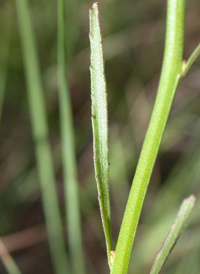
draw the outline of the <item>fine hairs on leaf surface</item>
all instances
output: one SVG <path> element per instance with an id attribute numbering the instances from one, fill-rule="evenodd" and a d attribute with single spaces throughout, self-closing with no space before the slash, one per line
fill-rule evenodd
<path id="1" fill-rule="evenodd" d="M 107 102 L 107 95 L 105 78 L 104 65 L 102 45 L 102 40 L 99 23 L 99 16 L 98 3 L 94 3 L 90 11 L 90 34 L 89 34 L 91 49 L 91 64 L 90 68 L 91 78 L 91 89 L 92 111 L 93 144 L 94 154 L 94 159 L 95 175 L 97 184 L 98 192 L 98 197 L 106 242 L 109 265 L 111 266 L 111 227 L 110 204 L 109 196 L 108 175 L 109 164 L 108 161 L 108 125 Z"/>
<path id="2" fill-rule="evenodd" d="M 113 262 L 111 264 L 111 234 L 109 234 L 110 228 L 110 210 L 108 180 L 108 153 L 107 148 L 108 144 L 107 111 L 107 105 L 106 100 L 107 94 L 105 81 L 101 35 L 99 27 L 98 10 L 98 3 L 94 3 L 90 11 L 90 31 L 91 55 L 91 64 L 90 68 L 91 74 L 92 121 L 93 131 L 95 173 L 97 184 L 101 214 L 107 246 L 107 250 L 112 274 L 126 274 L 128 270 L 129 262 L 140 216 L 144 200 L 154 165 L 167 121 L 179 82 L 186 73 L 199 54 L 200 50 L 198 46 L 187 62 L 182 62 L 184 38 L 185 4 L 185 0 L 168 0 L 167 9 L 167 20 L 165 50 L 161 76 L 156 100 L 138 164 L 127 204 L 118 239 L 115 254 L 112 251 L 112 258 Z M 194 206 L 194 195 L 183 202 L 176 224 L 181 220 L 181 216 L 187 215 L 182 223 L 185 223 Z M 177 230 L 173 229 L 171 233 L 175 239 L 172 245 L 175 244 L 182 231 L 183 226 Z M 185 209 L 186 213 L 182 212 L 183 208 L 187 208 L 186 203 L 190 209 Z M 172 248 L 171 246 L 169 253 L 165 256 L 164 261 L 166 260 Z"/>

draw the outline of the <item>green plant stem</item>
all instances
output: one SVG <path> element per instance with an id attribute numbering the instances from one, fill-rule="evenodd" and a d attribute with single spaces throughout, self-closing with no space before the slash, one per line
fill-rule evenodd
<path id="1" fill-rule="evenodd" d="M 194 208 L 196 199 L 194 195 L 192 195 L 185 199 L 182 203 L 175 221 L 172 225 L 171 229 L 164 243 L 162 248 L 159 253 L 158 253 L 150 274 L 156 274 L 160 273 L 161 270 L 169 255 L 174 247 L 182 232 L 185 227 L 193 209 Z"/>
<path id="2" fill-rule="evenodd" d="M 40 184 L 45 217 L 46 221 L 52 259 L 56 274 L 63 274 L 68 272 L 68 268 L 67 257 L 61 219 L 57 194 L 52 152 L 48 136 L 49 135 L 48 130 L 47 116 L 45 108 L 44 95 L 40 76 L 40 72 L 34 36 L 32 29 L 27 0 L 16 0 L 17 14 L 18 15 L 19 29 L 21 37 L 22 51 L 24 63 L 27 85 L 28 99 L 33 133 L 33 137 L 35 144 L 35 150 L 37 166 Z"/>
<path id="3" fill-rule="evenodd" d="M 81 273 L 85 274 L 85 268 L 83 251 L 81 230 L 81 217 L 79 203 L 79 193 L 77 176 L 76 155 L 75 150 L 73 125 L 72 112 L 71 106 L 69 89 L 66 77 L 66 62 L 65 39 L 65 17 L 64 0 L 58 0 L 58 51 L 57 55 L 58 59 L 58 70 L 59 92 L 59 103 L 60 117 L 61 139 L 62 152 L 63 172 L 64 181 L 65 189 L 65 202 L 67 217 L 68 236 L 69 242 L 69 251 L 70 257 L 72 264 L 72 272 L 77 274 Z"/>
<path id="4" fill-rule="evenodd" d="M 167 17 L 167 28 L 166 35 L 165 50 L 162 71 L 156 100 L 149 126 L 145 139 L 138 164 L 132 186 L 128 200 L 124 216 L 119 235 L 113 264 L 111 272 L 113 274 L 127 274 L 130 257 L 135 236 L 140 216 L 143 203 L 156 158 L 167 120 L 174 98 L 179 81 L 182 68 L 182 60 L 183 46 L 184 30 L 185 0 L 168 0 Z"/>
<path id="5" fill-rule="evenodd" d="M 187 73 L 190 68 L 200 54 L 200 43 L 193 52 L 189 58 L 186 62 L 183 62 L 182 69 L 181 77 L 184 77 Z"/>

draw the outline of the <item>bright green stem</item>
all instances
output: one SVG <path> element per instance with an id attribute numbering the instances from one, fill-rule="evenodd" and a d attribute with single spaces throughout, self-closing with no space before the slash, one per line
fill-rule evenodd
<path id="1" fill-rule="evenodd" d="M 49 239 L 50 248 L 52 259 L 56 274 L 64 274 L 68 272 L 67 256 L 65 248 L 65 242 L 64 238 L 57 194 L 56 183 L 54 171 L 53 158 L 50 144 L 48 136 L 49 135 L 48 130 L 47 116 L 45 108 L 44 95 L 42 86 L 39 66 L 37 53 L 34 36 L 32 29 L 28 5 L 26 0 L 16 0 L 17 14 L 18 15 L 19 29 L 21 37 L 22 50 L 27 84 L 28 99 L 33 133 L 33 137 L 35 144 L 35 150 L 38 172 L 41 189 L 42 198 Z"/>
<path id="2" fill-rule="evenodd" d="M 162 71 L 156 100 L 149 126 L 145 139 L 135 175 L 126 208 L 118 240 L 113 264 L 111 274 L 127 274 L 130 257 L 135 236 L 140 216 L 143 203 L 156 158 L 167 120 L 174 98 L 179 81 L 180 75 L 182 68 L 182 56 L 183 50 L 184 28 L 185 6 L 185 0 L 168 0 L 167 17 L 167 25 L 165 49 Z"/>
<path id="3" fill-rule="evenodd" d="M 189 58 L 187 62 L 183 62 L 182 68 L 182 72 L 181 76 L 184 77 L 187 73 L 190 68 L 200 54 L 200 43 L 195 50 L 193 52 Z"/>
<path id="4" fill-rule="evenodd" d="M 59 92 L 59 103 L 60 117 L 61 139 L 62 151 L 63 173 L 65 189 L 65 195 L 66 199 L 65 203 L 67 216 L 67 226 L 69 246 L 69 251 L 70 257 L 72 264 L 72 273 L 78 274 L 81 273 L 85 274 L 85 267 L 84 260 L 82 243 L 81 226 L 81 220 L 79 202 L 79 193 L 77 175 L 76 156 L 74 140 L 73 122 L 71 105 L 69 89 L 66 77 L 66 66 L 65 35 L 65 15 L 64 0 L 58 0 L 58 70 Z"/>
<path id="5" fill-rule="evenodd" d="M 107 95 L 105 77 L 103 55 L 102 44 L 102 40 L 100 30 L 99 18 L 98 3 L 94 3 L 90 11 L 90 31 L 91 59 L 91 64 L 90 68 L 91 76 L 91 88 L 92 110 L 93 143 L 94 157 L 95 175 L 97 184 L 98 192 L 98 196 L 101 214 L 101 217 L 103 225 L 107 248 L 107 252 L 109 264 L 111 267 L 111 221 L 109 193 L 108 178 L 109 165 L 108 160 L 108 125 L 107 102 Z"/>

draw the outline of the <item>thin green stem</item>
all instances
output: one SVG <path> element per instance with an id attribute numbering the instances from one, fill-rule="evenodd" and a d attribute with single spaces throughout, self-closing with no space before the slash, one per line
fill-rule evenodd
<path id="1" fill-rule="evenodd" d="M 167 25 L 165 49 L 162 71 L 156 100 L 149 126 L 145 139 L 138 164 L 136 172 L 128 200 L 124 216 L 119 235 L 113 264 L 111 274 L 126 274 L 128 270 L 129 261 L 136 232 L 140 216 L 143 203 L 156 158 L 167 120 L 174 98 L 179 81 L 182 68 L 182 60 L 183 46 L 184 30 L 185 0 L 168 0 L 167 19 Z"/>
<path id="2" fill-rule="evenodd" d="M 182 69 L 181 77 L 184 77 L 187 73 L 188 71 L 195 61 L 200 54 L 200 43 L 196 48 L 191 55 L 188 60 L 183 62 Z"/>
<path id="3" fill-rule="evenodd" d="M 58 69 L 59 91 L 59 103 L 60 117 L 61 139 L 62 151 L 63 173 L 65 189 L 65 196 L 66 200 L 65 202 L 67 217 L 68 236 L 69 242 L 69 249 L 70 257 L 72 264 L 72 273 L 78 274 L 81 273 L 85 274 L 85 268 L 83 250 L 82 242 L 81 225 L 81 217 L 79 203 L 79 193 L 77 175 L 76 154 L 75 150 L 72 112 L 70 99 L 70 95 L 68 83 L 66 77 L 66 61 L 65 38 L 65 15 L 64 0 L 58 0 L 58 51 L 57 55 L 58 59 Z"/>
<path id="4" fill-rule="evenodd" d="M 44 211 L 49 239 L 50 248 L 52 259 L 56 274 L 63 274 L 68 272 L 67 254 L 65 248 L 65 242 L 63 232 L 56 187 L 56 183 L 54 171 L 53 158 L 48 135 L 49 135 L 48 130 L 47 116 L 45 108 L 44 95 L 42 85 L 38 59 L 35 41 L 31 23 L 27 0 L 16 0 L 17 14 L 18 15 L 19 29 L 21 37 L 22 50 L 27 84 L 28 99 L 31 119 L 36 158 L 38 172 L 41 189 Z"/>
<path id="5" fill-rule="evenodd" d="M 158 253 L 150 274 L 156 274 L 160 273 L 161 270 L 171 252 L 180 236 L 187 223 L 193 209 L 195 205 L 196 198 L 193 194 L 186 199 L 182 202 L 182 203 L 175 221 L 172 225 L 172 226 L 168 235 L 159 253 Z"/>

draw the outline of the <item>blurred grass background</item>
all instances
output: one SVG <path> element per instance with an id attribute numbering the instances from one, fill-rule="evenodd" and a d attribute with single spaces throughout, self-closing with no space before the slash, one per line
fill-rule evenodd
<path id="1" fill-rule="evenodd" d="M 100 0 L 100 19 L 102 30 L 108 93 L 109 122 L 110 140 L 110 180 L 113 235 L 116 242 L 130 187 L 155 98 L 160 74 L 164 47 L 166 1 L 144 0 L 138 1 Z M 43 273 L 47 274 L 54 273 L 51 261 L 41 198 L 30 120 L 30 113 L 28 105 L 24 70 L 15 2 L 7 0 L 0 0 L 0 106 L 2 110 L 0 114 L 1 122 L 0 147 L 0 235 L 4 244 L 15 260 L 22 273 L 27 274 Z M 200 273 L 200 213 L 199 193 L 200 189 L 200 63 L 199 58 L 181 83 L 176 96 L 146 198 L 130 265 L 130 273 L 148 273 L 156 254 L 159 250 L 168 232 L 183 199 L 193 193 L 197 196 L 197 204 L 189 224 L 165 266 L 163 273 Z M 87 273 L 109 273 L 106 258 L 105 246 L 98 205 L 92 158 L 92 137 L 90 111 L 89 41 L 88 36 L 89 25 L 88 12 L 93 2 L 86 0 L 66 1 L 67 72 L 72 104 L 77 161 L 83 240 Z M 37 45 L 49 127 L 49 136 L 53 153 L 57 187 L 64 228 L 65 212 L 59 116 L 57 60 L 57 1 L 34 0 L 28 1 Z M 187 59 L 200 41 L 200 7 L 197 0 L 187 1 L 184 59 Z M 0 267 L 0 274 L 7 273 L 1 262 Z M 66 246 L 68 251 L 68 241 L 66 236 Z M 0 253 L 5 252 L 0 248 Z"/>

